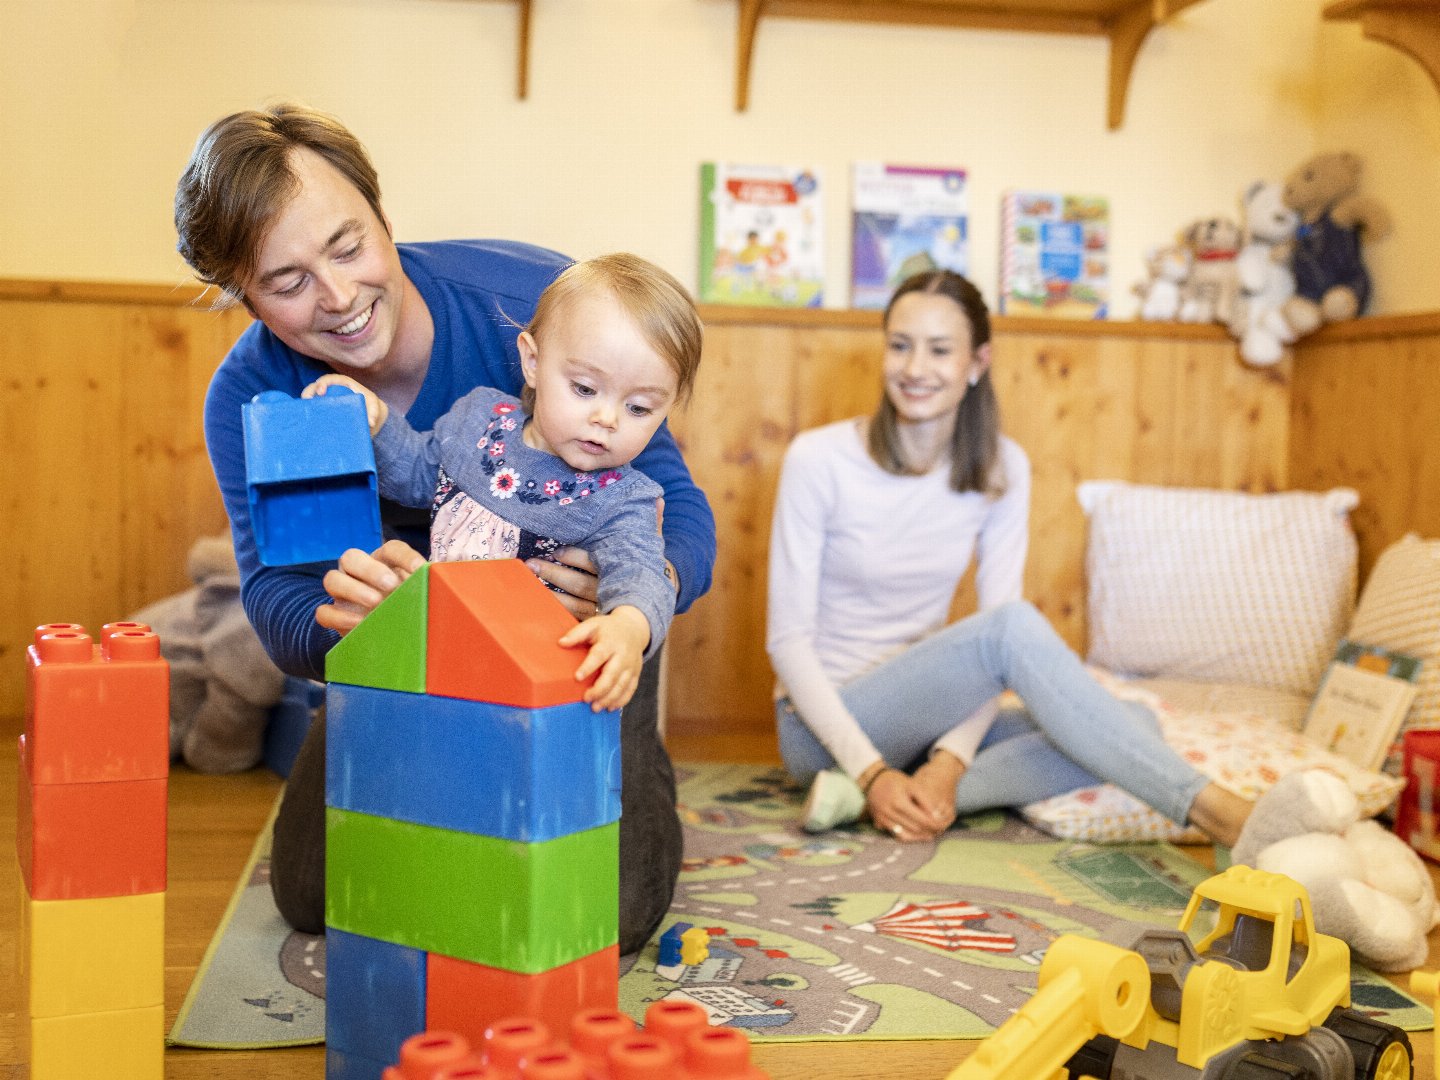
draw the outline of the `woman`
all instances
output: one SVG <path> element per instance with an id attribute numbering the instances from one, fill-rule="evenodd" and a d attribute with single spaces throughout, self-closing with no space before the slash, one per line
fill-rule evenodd
<path id="1" fill-rule="evenodd" d="M 959 814 L 1032 802 L 1108 779 L 1179 823 L 1189 821 L 1226 846 L 1234 844 L 1252 805 L 1212 783 L 1169 749 L 1148 709 L 1119 701 L 1098 685 L 1037 610 L 1019 599 L 1028 533 L 1029 463 L 1020 447 L 1002 434 L 992 381 L 989 314 L 976 288 L 957 273 L 933 270 L 901 283 L 886 310 L 882 401 L 874 414 L 801 433 L 786 454 L 772 530 L 767 648 L 779 680 L 777 716 L 781 754 L 796 781 L 811 784 L 805 827 L 819 831 L 868 812 L 875 825 L 908 842 L 935 839 Z M 981 613 L 945 627 L 950 598 L 973 556 Z M 1029 714 L 997 714 L 995 699 L 1006 688 L 1019 693 Z"/>

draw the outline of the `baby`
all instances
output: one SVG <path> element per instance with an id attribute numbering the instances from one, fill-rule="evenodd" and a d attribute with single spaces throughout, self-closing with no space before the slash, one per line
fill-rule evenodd
<path id="1" fill-rule="evenodd" d="M 564 545 L 588 551 L 599 575 L 597 611 L 560 639 L 561 646 L 590 646 L 575 675 L 582 681 L 599 672 L 584 698 L 597 710 L 623 708 L 636 690 L 642 661 L 658 649 L 674 612 L 675 590 L 659 530 L 661 487 L 628 465 L 642 451 L 675 405 L 686 400 L 693 386 L 701 351 L 702 329 L 690 296 L 670 274 L 637 256 L 621 253 L 577 263 L 559 275 L 538 300 L 533 319 L 517 339 L 525 385 L 520 400 L 484 386 L 463 397 L 426 433 L 417 432 L 373 392 L 348 377 L 328 373 L 304 389 L 302 397 L 321 395 L 329 385 L 343 385 L 365 396 L 381 495 L 406 506 L 432 506 L 431 560 L 546 557 Z"/>

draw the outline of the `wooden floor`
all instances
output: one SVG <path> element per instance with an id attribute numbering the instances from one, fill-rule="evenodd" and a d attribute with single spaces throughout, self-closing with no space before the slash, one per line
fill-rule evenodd
<path id="1" fill-rule="evenodd" d="M 279 789 L 279 781 L 265 769 L 230 777 L 202 777 L 181 768 L 172 775 L 166 941 L 166 989 L 167 1025 L 172 1021 L 226 905 L 257 834 Z M 902 1076 L 906 1080 L 941 1080 L 978 1045 L 971 1041 L 851 1042 L 755 1046 L 754 1061 L 775 1080 L 809 1080 L 820 1075 L 832 1080 Z M 166 1076 L 172 1080 L 319 1080 L 324 1074 L 323 1047 L 253 1051 L 171 1049 L 166 1052 Z M 17 904 L 0 902 L 0 971 L 7 971 L 0 992 L 0 1080 L 18 1080 L 22 1073 L 17 1014 L 20 999 L 11 958 L 16 956 Z M 0 837 L 13 836 L 16 804 L 14 752 L 0 751 Z M 1426 1080 L 1433 1075 L 1433 1033 L 1412 1033 L 1416 1054 L 1416 1075 Z M 14 858 L 0 857 L 0 892 L 17 896 L 18 874 Z M 678 756 L 692 759 L 708 756 L 705 745 L 675 747 Z M 1440 965 L 1440 933 L 1431 935 L 1432 967 Z M 10 747 L 18 724 L 0 724 Z M 726 747 L 726 757 L 738 757 L 733 747 Z M 749 757 L 757 751 L 747 747 L 742 753 Z"/>

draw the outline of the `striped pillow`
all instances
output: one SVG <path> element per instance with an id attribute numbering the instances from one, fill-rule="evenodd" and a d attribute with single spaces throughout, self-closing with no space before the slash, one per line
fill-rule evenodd
<path id="1" fill-rule="evenodd" d="M 1381 555 L 1367 581 L 1347 634 L 1348 639 L 1413 656 L 1421 661 L 1417 696 L 1400 732 L 1413 727 L 1440 728 L 1440 540 L 1425 541 L 1411 533 L 1390 546 Z M 1398 775 L 1400 771 L 1399 736 L 1384 765 L 1385 771 Z"/>
<path id="2" fill-rule="evenodd" d="M 1077 492 L 1090 524 L 1087 552 L 1089 662 L 1128 675 L 1239 683 L 1312 695 L 1353 612 L 1356 577 L 1357 545 L 1347 517 L 1359 499 L 1350 489 L 1253 495 L 1236 492 L 1134 485 L 1117 482 L 1082 483 Z"/>

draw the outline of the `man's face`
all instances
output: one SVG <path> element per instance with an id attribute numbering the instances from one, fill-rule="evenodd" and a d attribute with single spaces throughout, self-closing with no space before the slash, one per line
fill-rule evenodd
<path id="1" fill-rule="evenodd" d="M 406 281 L 397 250 L 387 230 L 358 189 L 324 159 L 306 148 L 292 152 L 291 165 L 300 187 L 292 201 L 280 211 L 260 245 L 255 272 L 244 285 L 248 309 L 289 347 L 366 383 L 382 373 L 395 345 Z"/>

